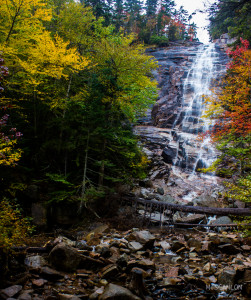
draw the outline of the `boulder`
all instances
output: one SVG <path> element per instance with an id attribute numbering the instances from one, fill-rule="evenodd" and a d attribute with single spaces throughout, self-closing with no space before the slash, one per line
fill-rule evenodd
<path id="1" fill-rule="evenodd" d="M 234 286 L 235 282 L 236 272 L 234 269 L 223 269 L 218 276 L 218 283 L 223 286 L 229 287 L 230 289 Z"/>
<path id="2" fill-rule="evenodd" d="M 192 214 L 186 217 L 184 217 L 176 218 L 176 223 L 180 223 L 195 224 L 199 224 L 200 222 L 205 220 L 205 215 L 201 214 Z"/>
<path id="3" fill-rule="evenodd" d="M 231 244 L 223 244 L 225 245 L 221 245 L 217 247 L 219 248 L 221 252 L 232 255 L 237 254 L 240 252 L 240 249 L 239 249 L 233 245 Z"/>
<path id="4" fill-rule="evenodd" d="M 139 300 L 142 299 L 132 293 L 131 291 L 125 288 L 115 284 L 109 283 L 106 287 L 103 294 L 99 297 L 99 300 Z"/>
<path id="5" fill-rule="evenodd" d="M 50 262 L 56 269 L 70 272 L 76 270 L 79 265 L 81 261 L 81 256 L 76 249 L 63 243 L 60 243 L 52 249 L 49 255 L 49 260 Z"/>
<path id="6" fill-rule="evenodd" d="M 137 231 L 132 234 L 135 237 L 136 241 L 142 244 L 147 248 L 152 247 L 154 243 L 155 239 L 155 236 L 150 233 L 149 231 L 145 230 L 141 231 Z"/>
<path id="7" fill-rule="evenodd" d="M 33 291 L 34 290 L 26 290 L 22 291 L 20 295 L 18 297 L 19 300 L 32 300 L 32 296 L 31 295 Z"/>
<path id="8" fill-rule="evenodd" d="M 42 267 L 40 271 L 41 275 L 45 278 L 46 278 L 51 281 L 56 280 L 54 281 L 59 280 L 64 278 L 64 275 L 61 273 L 53 269 L 46 266 L 47 267 Z"/>
<path id="9" fill-rule="evenodd" d="M 199 240 L 192 238 L 190 238 L 187 242 L 187 243 L 190 248 L 193 248 L 194 247 L 197 252 L 201 250 L 202 248 L 202 244 Z"/>
<path id="10" fill-rule="evenodd" d="M 162 153 L 161 155 L 166 163 L 171 164 L 172 164 L 174 159 L 176 156 L 177 150 L 173 148 L 165 148 Z"/>
<path id="11" fill-rule="evenodd" d="M 27 256 L 24 261 L 25 264 L 31 268 L 40 268 L 46 264 L 46 262 L 44 258 L 42 256 L 38 255 L 30 255 L 32 256 Z"/>
<path id="12" fill-rule="evenodd" d="M 133 251 L 138 251 L 143 249 L 143 245 L 142 244 L 138 242 L 132 241 L 133 242 L 129 242 L 128 246 L 130 250 L 131 249 Z"/>
<path id="13" fill-rule="evenodd" d="M 12 286 L 11 286 L 7 288 L 1 290 L 0 293 L 1 298 L 4 299 L 12 298 L 12 297 L 17 295 L 22 290 L 22 286 L 20 285 L 14 285 Z"/>

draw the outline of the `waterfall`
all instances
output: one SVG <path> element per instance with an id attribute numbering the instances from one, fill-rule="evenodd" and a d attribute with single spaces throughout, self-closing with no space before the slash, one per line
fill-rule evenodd
<path id="1" fill-rule="evenodd" d="M 223 67 L 220 63 L 220 58 L 214 43 L 207 45 L 201 45 L 198 50 L 196 55 L 184 81 L 183 88 L 183 94 L 180 108 L 172 127 L 172 140 L 169 145 L 169 148 L 173 149 L 176 153 L 173 160 L 173 170 L 175 173 L 176 167 L 181 168 L 191 174 L 194 174 L 198 169 L 202 168 L 209 167 L 217 157 L 217 152 L 211 143 L 209 138 L 207 138 L 202 141 L 198 139 L 198 134 L 205 132 L 212 126 L 209 120 L 203 118 L 203 115 L 205 108 L 203 95 L 210 95 L 211 93 L 210 88 L 214 80 L 224 71 Z"/>

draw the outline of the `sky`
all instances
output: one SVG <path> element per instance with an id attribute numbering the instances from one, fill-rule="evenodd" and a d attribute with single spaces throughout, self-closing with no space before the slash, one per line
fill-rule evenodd
<path id="1" fill-rule="evenodd" d="M 193 22 L 198 26 L 197 32 L 197 36 L 201 42 L 206 43 L 210 42 L 209 41 L 209 36 L 207 30 L 203 28 L 208 25 L 207 16 L 208 15 L 198 12 L 195 13 L 197 14 L 193 16 L 192 21 Z M 181 6 L 191 14 L 192 13 L 196 10 L 203 10 L 204 8 L 204 2 L 211 3 L 214 1 L 212 0 L 175 0 L 177 7 L 175 8 L 179 8 Z"/>

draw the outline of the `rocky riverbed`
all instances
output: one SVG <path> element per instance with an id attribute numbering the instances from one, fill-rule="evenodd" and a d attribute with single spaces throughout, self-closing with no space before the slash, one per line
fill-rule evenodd
<path id="1" fill-rule="evenodd" d="M 44 299 L 48 300 L 57 299 L 65 300 L 92 299 L 130 299 L 134 300 L 143 299 L 251 299 L 251 258 L 250 254 L 251 244 L 250 238 L 243 238 L 240 234 L 221 231 L 221 232 L 184 231 L 176 229 L 175 233 L 158 229 L 141 229 L 135 228 L 125 231 L 118 231 L 103 223 L 88 232 L 77 230 L 73 232 L 61 234 L 54 238 L 50 238 L 42 248 L 29 247 L 24 251 L 20 251 L 10 260 L 9 265 L 12 270 L 16 270 L 11 277 L 6 278 L 4 287 L 0 292 L 1 299 L 40 300 Z"/>

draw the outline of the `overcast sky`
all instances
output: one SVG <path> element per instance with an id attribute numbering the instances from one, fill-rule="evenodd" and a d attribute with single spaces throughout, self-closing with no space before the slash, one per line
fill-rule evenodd
<path id="1" fill-rule="evenodd" d="M 207 30 L 203 28 L 208 25 L 208 21 L 205 19 L 207 18 L 206 14 L 205 14 L 198 12 L 193 17 L 192 21 L 198 26 L 197 32 L 198 32 L 197 36 L 201 42 L 206 43 L 210 42 L 209 41 L 209 36 Z M 214 0 L 175 0 L 176 5 L 177 3 L 177 8 L 181 6 L 183 6 L 189 13 L 190 14 L 194 12 L 196 10 L 203 10 L 204 8 L 204 4 L 205 2 L 210 3 L 214 2 L 212 1 Z"/>

